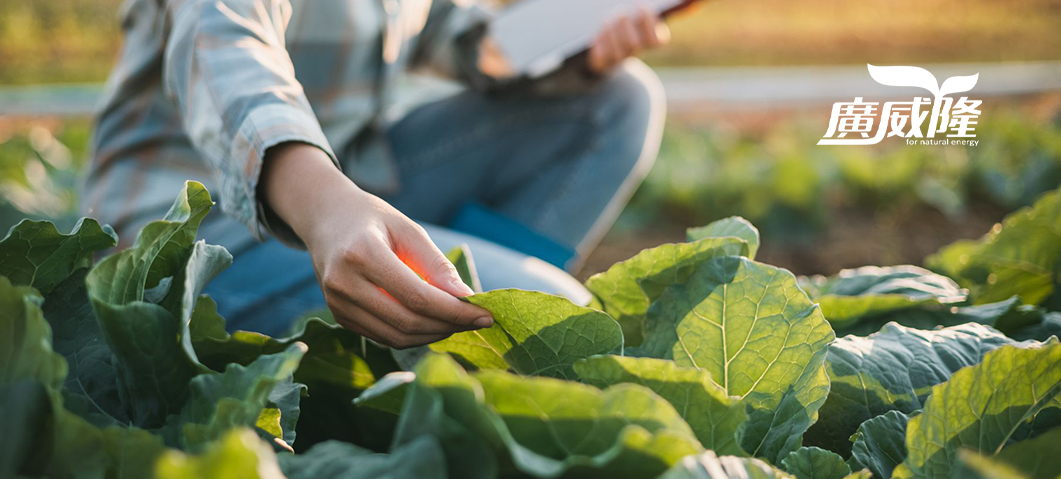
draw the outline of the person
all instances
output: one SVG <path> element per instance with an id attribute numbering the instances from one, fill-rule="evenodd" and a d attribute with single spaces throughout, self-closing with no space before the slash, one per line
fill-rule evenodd
<path id="1" fill-rule="evenodd" d="M 126 246 L 145 223 L 161 217 L 186 180 L 202 181 L 221 206 L 204 220 L 199 237 L 230 249 L 234 264 L 206 287 L 233 328 L 281 334 L 299 314 L 327 305 L 340 325 L 385 345 L 401 349 L 437 341 L 456 332 L 491 326 L 493 319 L 487 311 L 459 299 L 472 293 L 419 223 L 449 225 L 471 204 L 573 253 L 566 264 L 571 269 L 595 246 L 653 163 L 663 127 L 663 92 L 654 73 L 632 56 L 667 41 L 661 21 L 644 10 L 608 21 L 584 57 L 576 58 L 552 74 L 533 81 L 507 77 L 488 35 L 489 9 L 460 0 L 128 0 L 121 12 L 125 43 L 108 83 L 93 139 L 93 158 L 85 185 L 87 213 L 113 225 Z M 401 101 L 416 91 L 404 87 L 412 72 L 429 71 L 465 85 L 461 92 L 411 107 Z"/>

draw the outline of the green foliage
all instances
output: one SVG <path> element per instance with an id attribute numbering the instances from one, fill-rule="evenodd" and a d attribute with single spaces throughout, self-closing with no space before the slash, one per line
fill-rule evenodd
<path id="1" fill-rule="evenodd" d="M 701 263 L 684 282 L 669 286 L 648 311 L 645 342 L 637 354 L 672 360 L 679 365 L 705 369 L 726 394 L 740 397 L 750 406 L 749 418 L 741 439 L 741 447 L 750 454 L 777 461 L 799 446 L 803 432 L 817 419 L 817 412 L 830 390 L 824 364 L 827 346 L 835 337 L 818 308 L 797 285 L 792 273 L 741 257 L 729 256 L 715 258 Z"/>
<path id="2" fill-rule="evenodd" d="M 820 411 L 821 419 L 808 431 L 806 442 L 847 455 L 852 449 L 848 439 L 865 421 L 894 410 L 909 414 L 922 409 L 932 387 L 945 381 L 961 368 L 979 363 L 985 354 L 1002 346 L 1017 343 L 986 326 L 972 323 L 933 331 L 913 329 L 891 323 L 869 337 L 849 336 L 834 341 L 828 348 L 827 370 L 831 381 L 829 396 Z"/>
<path id="3" fill-rule="evenodd" d="M 1061 280 L 1057 266 L 1061 260 L 1061 191 L 1045 194 L 1033 206 L 1016 211 L 977 242 L 961 241 L 946 247 L 926 260 L 928 266 L 954 278 L 969 290 L 975 303 L 986 303 L 1003 300 L 1017 294 L 1027 304 L 1042 305 L 1051 310 L 1061 311 L 1061 294 L 1056 290 Z"/>
<path id="4" fill-rule="evenodd" d="M 841 456 L 833 452 L 815 447 L 802 447 L 787 455 L 781 462 L 783 469 L 798 479 L 843 479 L 851 473 L 851 469 Z"/>
<path id="5" fill-rule="evenodd" d="M 0 476 L 66 479 L 153 478 L 365 479 L 370 478 L 794 478 L 798 479 L 999 477 L 1054 478 L 1059 472 L 1053 463 L 1061 422 L 1061 344 L 1050 337 L 1061 330 L 1061 316 L 1014 298 L 970 306 L 964 291 L 947 278 L 915 267 L 861 268 L 832 277 L 798 280 L 789 272 L 750 259 L 760 242 L 755 227 L 736 217 L 689 231 L 691 242 L 649 249 L 588 281 L 603 311 L 539 292 L 507 290 L 474 293 L 467 300 L 491 311 L 497 321 L 490 329 L 460 333 L 415 352 L 399 355 L 324 319 L 300 319 L 287 338 L 230 330 L 202 288 L 232 260 L 224 249 L 194 241 L 199 223 L 213 204 L 202 185 L 189 183 L 165 218 L 147 225 L 133 246 L 91 264 L 92 256 L 116 244 L 110 229 L 85 218 L 65 236 L 47 222 L 22 222 L 0 245 L 0 408 L 6 417 L 0 443 Z M 473 259 L 465 248 L 450 255 L 466 283 L 477 285 Z M 873 332 L 836 339 L 830 324 L 853 332 Z"/>
<path id="6" fill-rule="evenodd" d="M 478 369 L 510 369 L 522 375 L 539 375 L 569 379 L 575 378 L 572 365 L 575 361 L 596 354 L 621 353 L 623 346 L 623 336 L 618 323 L 605 313 L 575 305 L 563 298 L 542 293 L 518 290 L 498 290 L 474 295 L 468 298 L 470 302 L 489 310 L 493 315 L 496 323 L 490 328 L 459 333 L 431 345 L 431 349 L 452 354 L 466 364 Z"/>
<path id="7" fill-rule="evenodd" d="M 953 472 L 958 449 L 967 447 L 981 453 L 996 454 L 1017 434 L 1022 426 L 1031 421 L 1045 408 L 1055 405 L 1061 390 L 1061 346 L 1055 338 L 1045 343 L 1025 348 L 1005 346 L 985 355 L 981 363 L 958 371 L 947 382 L 934 386 L 922 412 L 908 423 L 906 433 L 907 459 L 892 472 L 895 478 L 949 478 Z"/>

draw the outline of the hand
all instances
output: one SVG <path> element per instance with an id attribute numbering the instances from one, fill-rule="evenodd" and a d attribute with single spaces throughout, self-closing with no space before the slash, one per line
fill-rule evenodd
<path id="1" fill-rule="evenodd" d="M 462 281 L 455 268 L 430 240 L 422 228 L 381 199 L 361 190 L 337 170 L 321 149 L 301 143 L 281 144 L 269 150 L 262 175 L 262 194 L 275 213 L 292 227 L 308 248 L 327 304 L 340 325 L 385 345 L 400 349 L 436 342 L 456 332 L 492 326 L 493 320 L 488 311 L 457 299 L 473 293 Z"/>
<path id="2" fill-rule="evenodd" d="M 643 7 L 636 16 L 624 15 L 613 21 L 607 23 L 591 44 L 588 53 L 588 66 L 591 71 L 598 74 L 606 73 L 620 64 L 628 57 L 635 56 L 644 50 L 656 48 L 669 42 L 670 35 L 666 25 L 657 16 Z"/>

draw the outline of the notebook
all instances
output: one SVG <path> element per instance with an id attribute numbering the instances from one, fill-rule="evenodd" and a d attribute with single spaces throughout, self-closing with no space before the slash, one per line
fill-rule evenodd
<path id="1" fill-rule="evenodd" d="M 689 0 L 522 0 L 501 12 L 490 24 L 488 32 L 515 73 L 522 76 L 533 78 L 547 74 L 559 67 L 565 60 L 586 50 L 605 22 L 622 14 L 635 14 L 642 6 L 663 15 L 676 11 L 693 2 Z"/>

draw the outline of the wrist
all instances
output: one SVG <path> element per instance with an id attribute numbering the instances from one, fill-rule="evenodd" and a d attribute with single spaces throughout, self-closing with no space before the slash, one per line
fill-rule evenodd
<path id="1" fill-rule="evenodd" d="M 293 142 L 281 144 L 269 149 L 266 154 L 259 184 L 259 193 L 264 207 L 269 209 L 292 229 L 307 246 L 312 240 L 316 225 L 322 222 L 319 218 L 340 203 L 350 204 L 348 198 L 366 194 L 340 171 L 324 151 L 309 144 Z"/>

